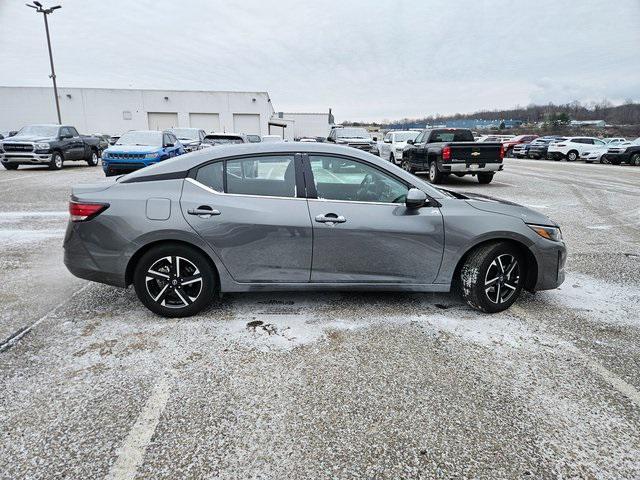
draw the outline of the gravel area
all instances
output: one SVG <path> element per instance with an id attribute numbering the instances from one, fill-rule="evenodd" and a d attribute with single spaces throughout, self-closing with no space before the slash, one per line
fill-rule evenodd
<path id="1" fill-rule="evenodd" d="M 640 478 L 640 228 L 640 168 L 509 159 L 492 184 L 481 186 L 472 178 L 451 178 L 443 187 L 459 191 L 477 191 L 537 208 L 560 223 L 569 248 L 567 281 L 557 290 L 526 295 L 509 311 L 494 315 L 476 314 L 452 294 L 293 293 L 226 295 L 198 317 L 173 321 L 152 315 L 136 299 L 134 292 L 74 279 L 60 262 L 70 184 L 103 178 L 100 168 L 77 167 L 55 172 L 33 168 L 0 172 L 0 239 L 5 247 L 0 259 L 0 341 L 33 324 L 33 329 L 0 356 L 0 478 L 258 478 L 267 479 L 352 478 Z"/>

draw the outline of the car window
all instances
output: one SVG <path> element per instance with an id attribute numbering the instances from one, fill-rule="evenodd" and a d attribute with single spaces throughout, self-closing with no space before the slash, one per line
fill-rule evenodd
<path id="1" fill-rule="evenodd" d="M 287 197 L 295 197 L 296 193 L 295 182 L 295 169 L 292 155 L 275 155 L 226 161 L 227 192 L 234 194 Z"/>
<path id="2" fill-rule="evenodd" d="M 394 203 L 404 203 L 408 189 L 405 184 L 373 167 L 358 161 L 342 157 L 324 156 L 311 156 L 310 161 L 318 198 L 330 200 Z"/>
<path id="3" fill-rule="evenodd" d="M 593 140 L 594 144 L 598 145 L 602 145 L 600 146 L 607 144 L 603 141 L 599 140 Z"/>
<path id="4" fill-rule="evenodd" d="M 424 136 L 425 136 L 425 131 L 421 132 L 415 140 L 414 143 L 422 143 L 423 141 Z"/>
<path id="5" fill-rule="evenodd" d="M 79 135 L 75 127 L 67 127 L 67 129 L 70 135 L 72 135 L 74 137 L 80 136 Z"/>
<path id="6" fill-rule="evenodd" d="M 60 127 L 60 136 L 73 136 L 70 130 L 66 127 L 62 127 L 61 129 Z"/>
<path id="7" fill-rule="evenodd" d="M 202 167 L 198 170 L 195 180 L 220 193 L 224 191 L 223 178 L 223 162 L 219 161 Z"/>

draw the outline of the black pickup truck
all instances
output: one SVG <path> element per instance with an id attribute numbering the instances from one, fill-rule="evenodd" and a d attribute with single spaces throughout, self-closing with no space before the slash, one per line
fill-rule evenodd
<path id="1" fill-rule="evenodd" d="M 46 124 L 48 125 L 33 125 L 25 126 L 14 135 L 8 139 L 0 141 L 0 161 L 6 170 L 15 170 L 21 165 L 46 165 L 53 169 L 62 169 L 64 161 L 86 161 L 89 166 L 97 166 L 100 153 L 100 141 L 99 137 L 79 135 L 75 127 L 70 126 Z"/>
<path id="2" fill-rule="evenodd" d="M 424 129 L 414 141 L 409 141 L 402 154 L 402 167 L 412 173 L 419 171 L 428 171 L 428 178 L 431 183 L 438 184 L 447 176 L 451 174 L 461 177 L 468 175 L 477 176 L 480 184 L 487 184 L 491 182 L 495 172 L 503 169 L 503 162 L 504 152 L 501 143 L 476 143 L 470 129 L 458 129 L 440 128 L 440 129 Z"/>

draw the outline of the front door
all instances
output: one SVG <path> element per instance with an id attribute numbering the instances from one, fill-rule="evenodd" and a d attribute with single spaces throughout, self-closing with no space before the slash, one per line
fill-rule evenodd
<path id="1" fill-rule="evenodd" d="M 322 155 L 311 155 L 308 159 L 312 174 L 317 198 L 308 200 L 310 215 L 313 225 L 313 256 L 311 282 L 393 283 L 400 284 L 430 284 L 435 280 L 442 260 L 444 241 L 443 220 L 439 208 L 425 207 L 418 209 L 407 209 L 404 202 L 409 186 L 401 180 L 384 171 L 351 158 Z"/>
<path id="2" fill-rule="evenodd" d="M 306 199 L 297 197 L 298 188 L 296 179 L 294 155 L 265 155 L 217 161 L 200 167 L 194 177 L 185 180 L 181 201 L 181 207 L 185 217 L 194 230 L 210 244 L 235 281 L 245 283 L 294 282 L 309 282 L 312 252 L 312 231 Z"/>

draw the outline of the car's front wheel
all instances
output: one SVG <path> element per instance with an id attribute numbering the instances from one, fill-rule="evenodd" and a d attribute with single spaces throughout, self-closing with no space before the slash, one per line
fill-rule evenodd
<path id="1" fill-rule="evenodd" d="M 470 306 L 478 310 L 489 313 L 496 313 L 507 309 L 516 301 L 522 290 L 526 272 L 523 258 L 516 248 L 505 242 L 496 242 L 481 246 L 471 252 L 465 261 L 460 272 L 460 281 L 463 297 Z"/>
<path id="2" fill-rule="evenodd" d="M 415 173 L 415 169 L 413 168 L 408 160 L 403 160 L 401 165 L 404 170 L 410 173 Z"/>
<path id="3" fill-rule="evenodd" d="M 91 152 L 89 156 L 86 161 L 89 166 L 97 166 L 99 158 L 96 150 L 91 150 Z"/>
<path id="4" fill-rule="evenodd" d="M 634 166 L 640 166 L 640 153 L 636 153 L 632 155 L 630 159 L 630 164 Z"/>
<path id="5" fill-rule="evenodd" d="M 166 317 L 184 317 L 195 315 L 209 305 L 213 299 L 218 287 L 215 274 L 212 266 L 208 259 L 200 252 L 188 246 L 177 244 L 165 244 L 151 249 L 144 254 L 137 263 L 134 274 L 134 285 L 137 296 L 148 309 L 157 314 Z"/>
<path id="6" fill-rule="evenodd" d="M 578 152 L 573 150 L 571 151 L 569 151 L 566 156 L 566 160 L 572 162 L 577 160 L 579 156 Z"/>
<path id="7" fill-rule="evenodd" d="M 53 152 L 51 160 L 49 164 L 49 168 L 53 170 L 59 170 L 63 168 L 63 166 L 64 160 L 62 155 L 58 152 Z"/>

